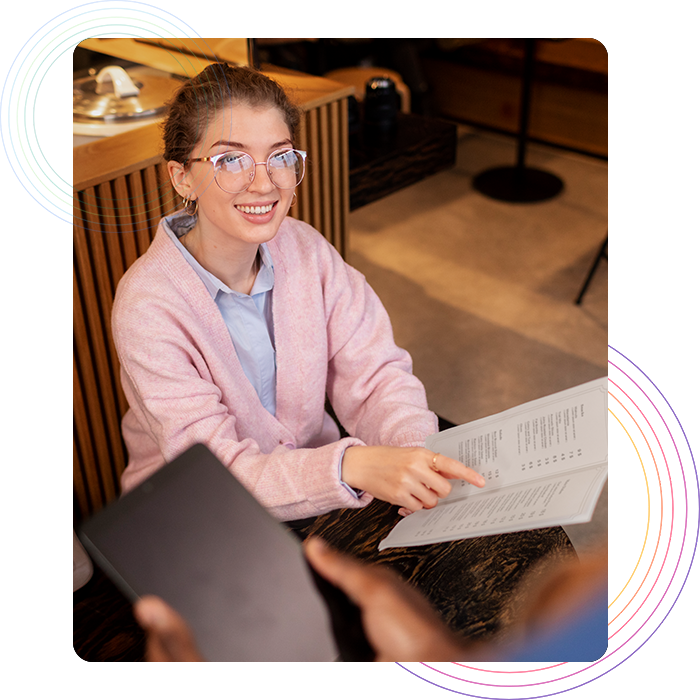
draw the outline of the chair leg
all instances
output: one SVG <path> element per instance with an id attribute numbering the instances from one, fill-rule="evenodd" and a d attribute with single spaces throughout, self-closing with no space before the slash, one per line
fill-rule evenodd
<path id="1" fill-rule="evenodd" d="M 581 301 L 602 258 L 607 258 L 607 253 L 608 237 L 607 234 L 602 244 L 596 257 L 590 269 L 587 277 L 575 301 L 575 304 L 580 305 Z"/>

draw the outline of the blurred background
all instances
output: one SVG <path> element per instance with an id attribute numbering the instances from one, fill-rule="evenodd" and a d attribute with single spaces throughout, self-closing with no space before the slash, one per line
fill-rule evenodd
<path id="1" fill-rule="evenodd" d="M 419 182 L 350 211 L 349 261 L 364 273 L 387 306 L 399 341 L 413 353 L 416 372 L 426 384 L 431 405 L 446 421 L 462 423 L 607 373 L 607 257 L 603 255 L 579 304 L 575 303 L 607 236 L 607 51 L 594 39 L 536 39 L 531 81 L 525 165 L 557 176 L 562 187 L 555 195 L 539 201 L 502 201 L 474 187 L 477 176 L 500 166 L 517 165 L 526 42 L 520 39 L 329 39 L 288 41 L 260 39 L 256 41 L 259 61 L 311 73 L 356 81 L 356 95 L 362 96 L 364 78 L 375 73 L 397 76 L 409 93 L 410 113 L 456 125 L 455 163 Z"/>
<path id="2" fill-rule="evenodd" d="M 608 295 L 607 290 L 607 50 L 596 39 L 537 40 L 534 44 L 524 165 L 558 177 L 562 187 L 555 195 L 539 201 L 502 201 L 474 187 L 479 174 L 518 163 L 526 48 L 524 39 L 330 39 L 279 44 L 260 40 L 260 57 L 270 63 L 342 78 L 384 68 L 399 76 L 410 94 L 410 113 L 454 123 L 457 131 L 455 164 L 408 187 L 351 211 L 348 261 L 365 275 L 388 309 L 398 343 L 412 354 L 415 372 L 425 384 L 432 409 L 443 419 L 442 427 L 467 422 L 607 374 Z M 607 486 L 591 523 L 565 528 L 579 554 L 607 540 Z"/>

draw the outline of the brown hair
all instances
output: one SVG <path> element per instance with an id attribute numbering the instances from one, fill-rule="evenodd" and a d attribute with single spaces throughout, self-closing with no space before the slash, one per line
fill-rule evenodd
<path id="1" fill-rule="evenodd" d="M 163 124 L 164 160 L 186 164 L 195 146 L 203 136 L 207 126 L 220 110 L 231 104 L 244 104 L 256 108 L 265 106 L 276 107 L 282 115 L 290 131 L 291 137 L 295 141 L 300 118 L 300 111 L 290 100 L 280 85 L 255 69 L 218 63 L 210 65 L 179 88 L 169 104 L 168 114 Z"/>

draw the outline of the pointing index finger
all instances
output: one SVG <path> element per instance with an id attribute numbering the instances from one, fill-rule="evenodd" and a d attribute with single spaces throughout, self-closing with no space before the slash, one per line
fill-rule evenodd
<path id="1" fill-rule="evenodd" d="M 478 487 L 483 487 L 485 484 L 485 478 L 472 469 L 466 466 L 459 461 L 441 454 L 438 455 L 431 467 L 447 478 L 452 479 L 462 479 Z"/>

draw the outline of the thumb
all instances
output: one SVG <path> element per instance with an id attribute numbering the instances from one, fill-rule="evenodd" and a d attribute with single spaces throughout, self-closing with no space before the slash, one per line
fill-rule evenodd
<path id="1" fill-rule="evenodd" d="M 342 589 L 353 601 L 357 602 L 353 594 L 357 586 L 357 579 L 361 576 L 363 567 L 350 557 L 334 550 L 325 543 L 320 537 L 311 536 L 303 544 L 306 557 L 316 571 L 331 583 Z"/>
<path id="2" fill-rule="evenodd" d="M 147 657 L 149 661 L 204 661 L 197 649 L 191 632 L 188 626 L 182 618 L 160 598 L 153 596 L 145 596 L 135 603 L 134 610 L 134 616 L 147 633 Z"/>

